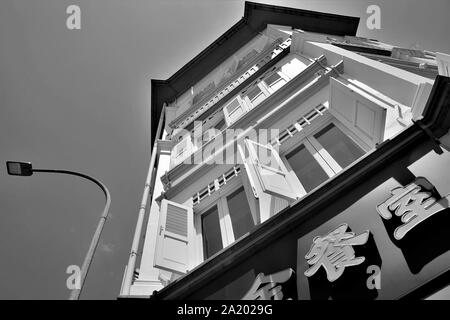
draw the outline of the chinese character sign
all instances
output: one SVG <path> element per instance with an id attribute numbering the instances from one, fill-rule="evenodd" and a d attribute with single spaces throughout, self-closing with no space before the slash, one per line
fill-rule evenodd
<path id="1" fill-rule="evenodd" d="M 361 234 L 356 236 L 354 232 L 347 232 L 348 224 L 342 224 L 326 236 L 314 238 L 312 247 L 305 257 L 310 267 L 304 274 L 308 277 L 312 276 L 318 271 L 321 266 L 325 269 L 328 281 L 332 282 L 338 279 L 343 273 L 346 267 L 359 265 L 365 261 L 365 257 L 355 257 L 355 252 L 352 246 L 359 245 L 363 245 L 368 241 L 369 231 L 366 231 Z"/>
<path id="2" fill-rule="evenodd" d="M 419 178 L 413 183 L 405 187 L 400 187 L 391 191 L 392 196 L 384 202 L 377 206 L 377 210 L 381 217 L 387 220 L 392 219 L 392 211 L 396 216 L 401 217 L 402 225 L 397 228 L 394 232 L 395 239 L 400 240 L 410 231 L 423 221 L 443 210 L 450 207 L 450 196 L 448 195 L 445 197 L 438 200 L 433 197 L 430 192 L 422 191 L 423 187 L 426 185 L 431 185 L 425 178 Z"/>
<path id="3" fill-rule="evenodd" d="M 259 273 L 250 289 L 244 296 L 241 300 L 282 300 L 283 298 L 282 286 L 280 284 L 287 282 L 291 277 L 294 271 L 290 268 L 284 270 L 267 276 L 263 273 Z"/>

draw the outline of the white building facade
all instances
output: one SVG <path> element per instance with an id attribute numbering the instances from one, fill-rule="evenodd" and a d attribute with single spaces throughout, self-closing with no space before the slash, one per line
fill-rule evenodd
<path id="1" fill-rule="evenodd" d="M 147 297 L 181 278 L 186 278 L 195 269 L 215 259 L 221 259 L 221 252 L 234 250 L 235 245 L 288 207 L 301 204 L 304 198 L 327 184 L 385 142 L 393 139 L 421 118 L 437 74 L 449 76 L 449 56 L 439 53 L 402 48 L 349 34 L 316 32 L 299 28 L 295 25 L 267 23 L 263 28 L 225 57 L 203 76 L 163 105 L 154 138 L 153 159 L 146 191 L 151 191 L 142 208 L 142 228 L 138 232 L 139 247 L 132 249 L 133 263 L 125 273 L 121 296 Z M 246 3 L 246 14 L 262 12 L 275 15 L 278 7 Z M 295 18 L 298 12 L 282 8 Z"/>

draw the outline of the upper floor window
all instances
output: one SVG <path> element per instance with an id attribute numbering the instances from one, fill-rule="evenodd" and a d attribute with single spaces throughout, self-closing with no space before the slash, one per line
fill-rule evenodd
<path id="1" fill-rule="evenodd" d="M 282 71 L 278 70 L 267 76 L 264 80 L 264 82 L 272 93 L 276 91 L 289 81 L 289 80 L 288 76 L 283 73 Z"/>
<path id="2" fill-rule="evenodd" d="M 247 233 L 252 231 L 256 224 L 252 216 L 244 188 L 241 186 L 229 194 L 218 198 L 214 205 L 203 213 L 198 213 L 197 219 L 201 219 L 201 230 L 199 230 L 202 236 L 203 256 L 205 260 L 240 238 Z"/>
<path id="3" fill-rule="evenodd" d="M 359 145 L 333 123 L 331 123 L 316 133 L 310 135 L 301 141 L 299 145 L 285 156 L 288 163 L 298 178 L 306 192 L 308 192 L 315 188 L 361 157 L 366 152 Z"/>
<path id="4" fill-rule="evenodd" d="M 224 106 L 223 110 L 226 122 L 228 126 L 234 123 L 246 113 L 257 106 L 259 104 L 289 81 L 290 78 L 278 68 L 274 68 L 271 73 L 262 77 L 257 81 L 253 83 L 241 92 L 227 104 Z"/>
<path id="5" fill-rule="evenodd" d="M 171 160 L 170 167 L 172 168 L 181 163 L 188 157 L 191 155 L 193 149 L 193 145 L 191 137 L 191 135 L 187 134 L 179 140 L 179 142 L 173 147 L 171 155 Z"/>

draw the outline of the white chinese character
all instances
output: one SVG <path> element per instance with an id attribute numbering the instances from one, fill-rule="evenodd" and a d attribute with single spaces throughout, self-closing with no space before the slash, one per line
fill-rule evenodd
<path id="1" fill-rule="evenodd" d="M 399 240 L 403 238 L 409 231 L 428 218 L 450 206 L 450 196 L 448 195 L 445 197 L 438 200 L 431 196 L 431 193 L 422 191 L 420 180 L 419 179 L 405 187 L 400 187 L 391 191 L 392 196 L 383 203 L 377 206 L 377 210 L 382 218 L 388 220 L 392 218 L 392 211 L 397 216 L 401 217 L 402 225 L 396 228 L 394 235 L 395 239 Z M 427 180 L 421 179 L 426 181 L 424 183 L 429 184 Z"/>
<path id="2" fill-rule="evenodd" d="M 335 281 L 343 274 L 345 267 L 358 265 L 364 262 L 365 258 L 363 257 L 359 257 L 355 258 L 355 252 L 352 246 L 357 245 L 362 245 L 366 243 L 369 235 L 369 231 L 366 231 L 356 237 L 354 232 L 346 232 L 348 225 L 346 224 L 342 224 L 337 228 L 326 236 L 322 237 L 315 237 L 310 250 L 305 257 L 308 263 L 311 267 L 304 272 L 305 276 L 309 277 L 315 274 L 322 265 L 327 273 L 327 279 L 331 282 Z"/>
<path id="3" fill-rule="evenodd" d="M 287 269 L 267 276 L 265 276 L 263 272 L 258 274 L 252 286 L 242 299 L 243 300 L 271 300 L 273 297 L 273 300 L 282 300 L 283 296 L 282 290 L 282 286 L 278 284 L 287 282 L 294 272 L 291 268 Z"/>

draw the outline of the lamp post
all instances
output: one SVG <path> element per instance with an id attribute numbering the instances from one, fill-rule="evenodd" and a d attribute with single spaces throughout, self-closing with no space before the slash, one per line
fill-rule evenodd
<path id="1" fill-rule="evenodd" d="M 32 168 L 32 164 L 28 162 L 7 161 L 7 170 L 9 175 L 24 176 L 30 176 L 35 172 L 58 173 L 78 176 L 90 180 L 100 187 L 106 198 L 106 202 L 96 230 L 91 242 L 90 246 L 86 254 L 81 270 L 80 288 L 73 289 L 68 300 L 78 300 L 86 277 L 90 267 L 93 256 L 98 245 L 99 239 L 103 229 L 103 227 L 108 215 L 111 200 L 109 191 L 103 183 L 88 175 L 76 172 L 65 170 L 35 169 Z"/>

